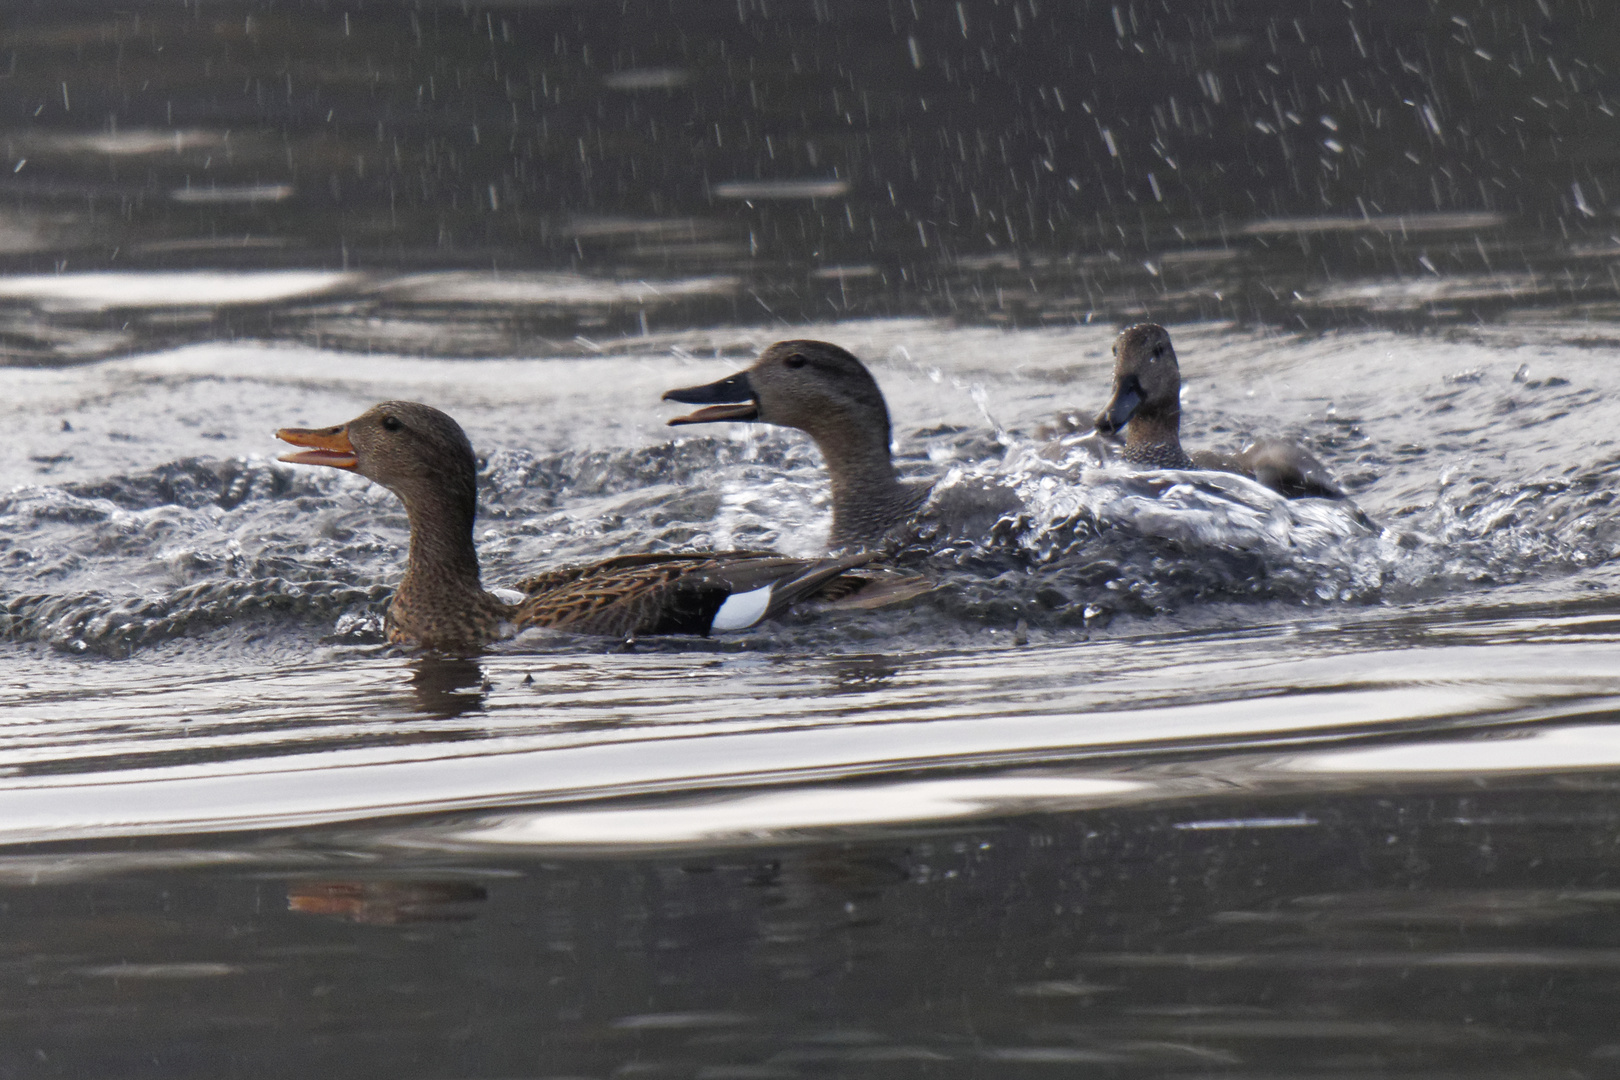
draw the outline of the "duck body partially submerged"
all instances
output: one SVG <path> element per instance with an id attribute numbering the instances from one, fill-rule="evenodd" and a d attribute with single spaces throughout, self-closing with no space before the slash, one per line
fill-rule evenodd
<path id="1" fill-rule="evenodd" d="M 767 551 L 735 551 L 719 553 L 664 553 L 624 555 L 584 566 L 553 570 L 521 582 L 516 587 L 528 597 L 514 611 L 520 626 L 538 626 L 589 634 L 618 636 L 695 634 L 744 629 L 780 615 L 797 602 L 819 596 L 833 580 L 873 561 L 870 554 L 807 561 Z"/>
<path id="2" fill-rule="evenodd" d="M 1098 433 L 1113 438 L 1124 432 L 1124 444 L 1117 454 L 1120 459 L 1148 468 L 1213 470 L 1244 475 L 1287 497 L 1346 498 L 1345 493 L 1322 462 L 1302 447 L 1284 440 L 1266 439 L 1254 441 L 1234 454 L 1206 450 L 1187 453 L 1179 442 L 1181 374 L 1169 333 L 1158 324 L 1146 323 L 1127 327 L 1114 342 L 1115 365 L 1112 397 L 1093 422 Z"/>
<path id="3" fill-rule="evenodd" d="M 1285 440 L 1260 439 L 1252 441 L 1234 453 L 1207 450 L 1193 451 L 1190 456 L 1194 468 L 1234 473 L 1248 477 L 1288 498 L 1310 497 L 1344 499 L 1346 494 L 1322 462 L 1299 445 Z"/>
<path id="4" fill-rule="evenodd" d="M 390 642 L 442 651 L 469 651 L 533 626 L 593 635 L 703 634 L 751 627 L 812 596 L 843 598 L 875 585 L 865 607 L 879 594 L 893 601 L 928 590 L 922 579 L 873 571 L 854 575 L 876 556 L 865 554 L 806 560 L 759 551 L 634 554 L 542 573 L 517 585 L 523 599 L 510 604 L 483 587 L 472 533 L 476 509 L 476 459 L 461 426 L 441 411 L 417 402 L 384 401 L 346 424 L 320 429 L 281 428 L 278 438 L 307 449 L 281 456 L 285 462 L 328 466 L 357 472 L 394 492 L 404 502 L 411 528 L 406 570 L 385 615 L 385 632 Z"/>

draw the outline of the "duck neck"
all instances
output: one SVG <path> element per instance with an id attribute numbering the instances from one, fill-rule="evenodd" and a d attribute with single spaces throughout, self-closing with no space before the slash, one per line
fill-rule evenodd
<path id="1" fill-rule="evenodd" d="M 1127 423 L 1124 458 L 1135 463 L 1163 468 L 1189 468 L 1191 463 L 1181 446 L 1179 439 L 1180 403 L 1173 404 L 1149 411 L 1138 411 Z"/>
<path id="2" fill-rule="evenodd" d="M 419 600 L 431 595 L 463 596 L 469 593 L 482 594 L 478 557 L 473 539 L 475 504 L 471 499 L 457 498 L 450 494 L 434 491 L 417 493 L 405 502 L 410 525 L 410 539 L 406 570 L 400 586 L 400 593 Z"/>
<path id="3" fill-rule="evenodd" d="M 469 492 L 457 499 L 452 493 L 435 493 L 405 500 L 412 533 L 405 573 L 389 607 L 384 629 L 392 642 L 450 651 L 474 649 L 499 636 L 508 606 L 481 588 L 477 556 L 472 536 L 476 500 Z"/>
<path id="4" fill-rule="evenodd" d="M 846 427 L 837 438 L 816 438 L 830 477 L 833 517 L 828 546 L 832 548 L 860 546 L 877 542 L 891 529 L 905 520 L 921 501 L 921 489 L 900 482 L 893 467 L 886 434 L 872 433 L 851 439 Z"/>

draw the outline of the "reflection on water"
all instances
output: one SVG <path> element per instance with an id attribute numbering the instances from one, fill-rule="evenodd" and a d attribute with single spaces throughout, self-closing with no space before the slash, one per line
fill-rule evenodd
<path id="1" fill-rule="evenodd" d="M 830 677 L 825 688 L 825 693 L 848 694 L 878 693 L 892 686 L 904 663 L 899 657 L 871 656 L 842 658 L 828 663 Z"/>
<path id="2" fill-rule="evenodd" d="M 446 719 L 482 710 L 484 698 L 491 688 L 478 662 L 470 659 L 429 656 L 412 660 L 410 685 L 415 696 L 418 711 L 428 716 Z"/>
<path id="3" fill-rule="evenodd" d="M 419 880 L 345 881 L 318 880 L 294 882 L 288 885 L 287 906 L 290 911 L 331 917 L 350 922 L 383 925 L 420 922 L 442 922 L 465 921 L 476 917 L 476 904 L 487 899 L 487 891 L 483 886 L 466 882 Z"/>

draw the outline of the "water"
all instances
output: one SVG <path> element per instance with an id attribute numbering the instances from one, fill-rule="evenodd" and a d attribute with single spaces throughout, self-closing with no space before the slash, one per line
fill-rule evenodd
<path id="1" fill-rule="evenodd" d="M 1061 1072 L 1251 1076 L 1614 1075 L 1620 682 L 1614 270 L 1612 14 L 1580 3 L 1469 4 L 1403 12 L 1353 5 L 953 5 L 294 5 L 204 2 L 21 8 L 0 43 L 4 395 L 0 408 L 0 806 L 0 1075 L 550 1077 L 1046 1076 Z M 748 634 L 632 643 L 535 631 L 470 658 L 417 657 L 383 645 L 379 623 L 408 535 L 398 500 L 354 475 L 276 464 L 275 427 L 335 424 L 388 397 L 431 401 L 462 421 L 480 455 L 479 550 L 488 584 L 622 551 L 741 546 L 820 551 L 829 517 L 819 457 L 799 434 L 738 426 L 668 429 L 661 391 L 723 377 L 783 336 L 830 338 L 865 359 L 887 394 L 904 475 L 1013 491 L 1015 514 L 924 534 L 901 558 L 942 588 L 895 612 L 803 612 Z M 1354 505 L 1284 501 L 1239 478 L 1098 468 L 1076 436 L 1107 397 L 1112 333 L 1138 317 L 1169 323 L 1182 361 L 1186 445 L 1232 449 L 1253 435 L 1303 440 L 1345 484 Z"/>

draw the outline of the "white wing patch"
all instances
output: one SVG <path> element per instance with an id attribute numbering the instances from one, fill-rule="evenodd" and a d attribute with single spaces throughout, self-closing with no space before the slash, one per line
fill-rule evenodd
<path id="1" fill-rule="evenodd" d="M 763 617 L 768 609 L 775 582 L 761 588 L 729 596 L 718 610 L 711 625 L 711 631 L 725 631 L 746 629 L 756 625 Z"/>
<path id="2" fill-rule="evenodd" d="M 521 603 L 528 598 L 526 594 L 518 590 L 507 588 L 494 588 L 487 590 L 493 595 L 506 604 L 513 605 Z"/>

